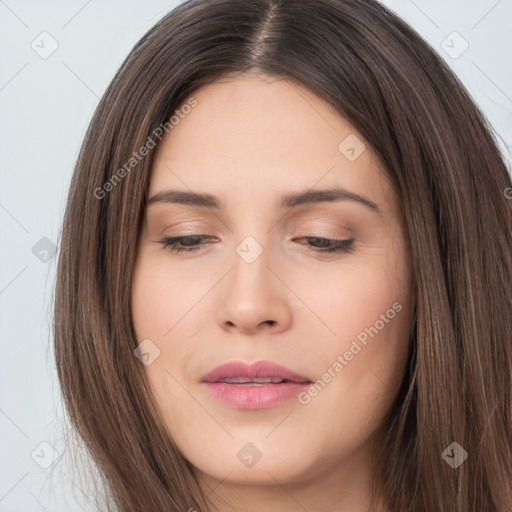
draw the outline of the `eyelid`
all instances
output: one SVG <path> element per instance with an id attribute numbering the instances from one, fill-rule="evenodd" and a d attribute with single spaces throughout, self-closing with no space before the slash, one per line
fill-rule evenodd
<path id="1" fill-rule="evenodd" d="M 167 224 L 156 233 L 155 236 L 160 237 L 168 236 L 169 237 L 189 236 L 198 235 L 205 235 L 214 236 L 211 232 L 218 232 L 218 228 L 217 228 L 203 220 L 199 221 L 191 221 L 187 220 L 171 224 Z"/>
<path id="2" fill-rule="evenodd" d="M 349 235 L 353 234 L 351 230 L 348 226 L 348 222 L 351 217 L 342 216 L 335 214 L 326 214 L 322 212 L 321 214 L 312 213 L 311 215 L 305 214 L 305 218 L 293 219 L 286 227 L 289 229 L 299 228 L 301 230 L 311 231 L 316 231 L 324 229 L 344 230 Z"/>
<path id="3" fill-rule="evenodd" d="M 320 237 L 332 239 L 346 239 L 353 238 L 355 234 L 353 230 L 343 227 L 339 225 L 335 225 L 335 230 L 331 229 L 327 230 L 317 226 L 312 226 L 305 229 L 300 228 L 297 232 L 293 234 L 293 237 Z"/>

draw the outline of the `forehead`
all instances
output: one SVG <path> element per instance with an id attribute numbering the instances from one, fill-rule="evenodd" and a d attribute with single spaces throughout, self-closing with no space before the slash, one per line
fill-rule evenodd
<path id="1" fill-rule="evenodd" d="M 163 189 L 180 186 L 194 190 L 206 190 L 216 195 L 229 195 L 231 191 L 238 196 L 252 197 L 274 191 L 301 189 L 321 183 L 322 187 L 341 186 L 372 195 L 378 191 L 383 192 L 382 173 L 370 149 L 347 120 L 338 113 L 334 107 L 299 84 L 284 79 L 264 76 L 226 78 L 204 86 L 192 95 L 198 104 L 179 120 L 158 146 L 153 165 L 149 194 L 153 194 Z M 355 160 L 347 158 L 345 140 L 356 144 L 358 152 L 365 148 Z"/>

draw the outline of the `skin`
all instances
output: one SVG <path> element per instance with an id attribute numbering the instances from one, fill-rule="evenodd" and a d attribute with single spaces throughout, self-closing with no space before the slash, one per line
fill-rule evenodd
<path id="1" fill-rule="evenodd" d="M 300 85 L 278 78 L 259 75 L 241 75 L 213 82 L 193 94 L 199 104 L 173 128 L 158 146 L 153 164 L 148 197 L 170 188 L 212 194 L 225 204 L 221 210 L 173 203 L 152 203 L 146 209 L 133 280 L 131 313 L 139 342 L 149 337 L 161 353 L 145 370 L 168 430 L 182 454 L 190 461 L 199 480 L 220 511 L 344 511 L 368 511 L 373 477 L 380 497 L 380 479 L 372 473 L 383 419 L 398 389 L 404 372 L 412 325 L 412 282 L 398 200 L 369 145 L 353 162 L 337 148 L 348 135 L 362 136 L 329 104 Z M 216 400 L 199 380 L 217 366 L 231 360 L 272 360 L 316 381 L 330 368 L 334 377 L 305 405 L 295 398 L 267 409 L 252 411 L 233 409 Z M 338 185 L 375 202 L 381 214 L 358 202 L 345 200 L 304 205 L 290 210 L 278 208 L 281 194 L 328 188 Z M 332 369 L 362 331 L 374 325 L 397 302 L 403 307 L 364 346 L 338 373 Z M 163 238 L 196 234 L 212 237 L 195 252 L 174 253 L 160 243 Z M 354 239 L 352 253 L 318 253 L 314 238 Z M 264 250 L 253 263 L 247 263 L 235 250 L 247 236 L 252 236 Z M 244 466 L 236 454 L 249 441 L 261 451 L 261 459 L 251 467 Z"/>

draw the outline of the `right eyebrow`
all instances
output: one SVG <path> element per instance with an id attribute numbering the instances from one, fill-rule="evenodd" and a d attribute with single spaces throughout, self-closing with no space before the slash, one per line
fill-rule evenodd
<path id="1" fill-rule="evenodd" d="M 220 201 L 215 197 L 209 194 L 198 193 L 176 190 L 164 190 L 157 193 L 149 199 L 147 203 L 148 205 L 158 203 L 173 203 L 189 205 L 215 209 L 219 209 L 222 207 Z"/>

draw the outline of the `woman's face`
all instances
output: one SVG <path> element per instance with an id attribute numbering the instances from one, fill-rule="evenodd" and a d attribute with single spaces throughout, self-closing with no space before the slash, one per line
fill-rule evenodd
<path id="1" fill-rule="evenodd" d="M 154 161 L 132 292 L 132 316 L 150 384 L 174 441 L 199 475 L 228 483 L 297 484 L 331 475 L 366 479 L 378 430 L 401 382 L 407 357 L 412 321 L 412 284 L 398 202 L 368 144 L 334 108 L 299 85 L 283 80 L 261 76 L 218 81 L 195 92 L 196 107 L 182 110 L 178 122 L 158 146 Z M 257 383 L 251 377 L 291 377 L 265 365 L 255 374 L 236 366 L 228 376 L 247 376 L 249 383 L 204 383 L 203 378 L 217 367 L 231 361 L 278 363 L 311 383 Z M 163 245 L 164 239 L 184 236 L 175 247 Z M 209 380 L 221 379 L 225 371 Z"/>

